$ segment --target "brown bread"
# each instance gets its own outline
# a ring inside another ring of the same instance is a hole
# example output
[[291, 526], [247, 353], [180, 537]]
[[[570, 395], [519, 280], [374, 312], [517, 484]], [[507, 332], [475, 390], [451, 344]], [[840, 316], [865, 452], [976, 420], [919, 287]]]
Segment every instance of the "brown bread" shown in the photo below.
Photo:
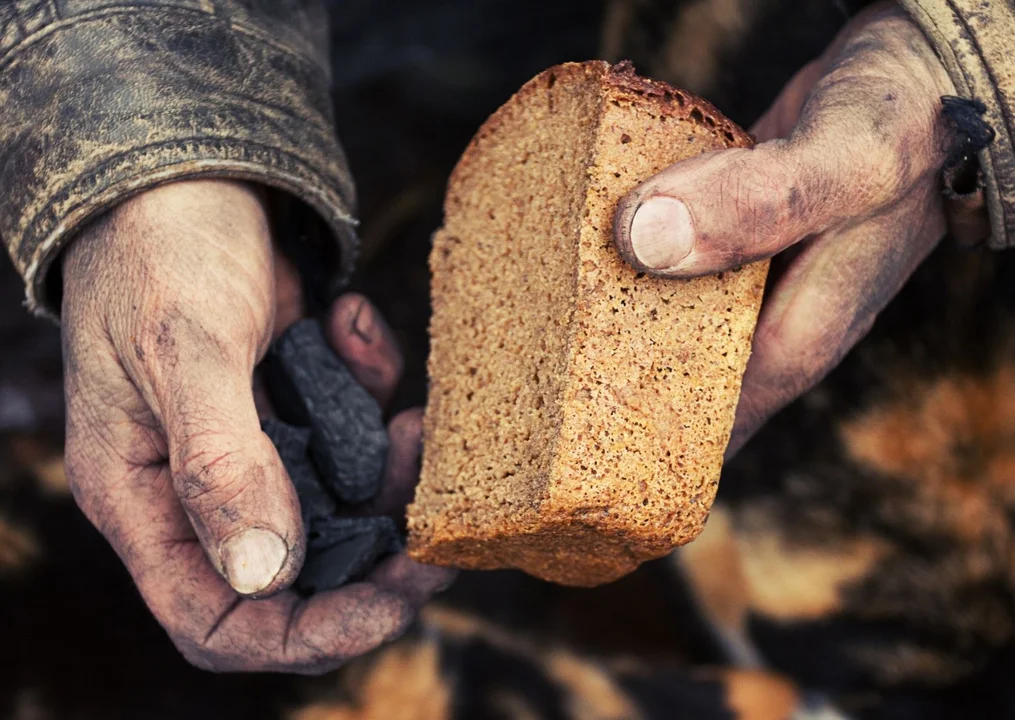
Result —
[[618, 200], [639, 183], [674, 162], [714, 149], [750, 146], [750, 138], [706, 102], [665, 85], [636, 76], [628, 67], [591, 62], [552, 67], [529, 82], [482, 126], [449, 181], [444, 226], [436, 233], [431, 258], [433, 303], [430, 393], [424, 424], [425, 443], [421, 482], [409, 511], [410, 555], [421, 562], [475, 569], [518, 568], [547, 580], [584, 587], [610, 581], [694, 538], [704, 526], [716, 489], [767, 273], [767, 263], [692, 281], [665, 280], [637, 274], [622, 262], [612, 243], [612, 219]]

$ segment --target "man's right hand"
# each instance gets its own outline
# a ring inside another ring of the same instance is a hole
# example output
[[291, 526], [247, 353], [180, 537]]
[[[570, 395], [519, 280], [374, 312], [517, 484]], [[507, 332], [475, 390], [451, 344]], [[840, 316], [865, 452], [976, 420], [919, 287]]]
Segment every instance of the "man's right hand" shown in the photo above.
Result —
[[[117, 208], [78, 237], [63, 258], [63, 326], [67, 423], [66, 460], [69, 480], [78, 505], [118, 552], [152, 611], [185, 656], [197, 666], [220, 671], [324, 672], [402, 633], [421, 603], [450, 580], [448, 571], [416, 565], [401, 555], [384, 563], [364, 581], [305, 600], [287, 589], [301, 569], [306, 546], [297, 497], [271, 441], [262, 433], [252, 390], [252, 374], [272, 338], [298, 316], [298, 291], [282, 292], [267, 221], [259, 196], [252, 188], [232, 182], [198, 181], [175, 184], [149, 191]], [[399, 379], [401, 360], [378, 312], [359, 296], [345, 296], [332, 309], [328, 336], [357, 379], [383, 404]], [[383, 497], [404, 499], [416, 476], [420, 434], [420, 412], [410, 410], [393, 419]]]
[[683, 280], [718, 273], [779, 254], [781, 267], [771, 274], [743, 383], [727, 458], [736, 452], [771, 416], [820, 381], [870, 329], [877, 317], [946, 232], [941, 173], [957, 137], [942, 112], [942, 97], [957, 92], [944, 66], [919, 28], [897, 4], [881, 1], [855, 16], [821, 57], [800, 70], [753, 129], [760, 142], [753, 150], [735, 148], [713, 152], [680, 162], [643, 183], [621, 201], [616, 219], [616, 243], [622, 255], [637, 271]]

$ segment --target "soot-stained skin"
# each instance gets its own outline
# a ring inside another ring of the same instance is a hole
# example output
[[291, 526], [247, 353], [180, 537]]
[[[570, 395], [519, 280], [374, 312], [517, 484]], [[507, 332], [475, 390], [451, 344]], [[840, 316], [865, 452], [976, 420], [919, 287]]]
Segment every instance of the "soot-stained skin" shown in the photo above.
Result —
[[318, 322], [306, 319], [294, 325], [275, 343], [265, 363], [269, 393], [280, 418], [292, 425], [310, 427], [309, 454], [326, 485], [339, 500], [350, 503], [364, 502], [376, 494], [388, 449], [388, 439], [379, 405], [359, 384], [328, 344]]
[[387, 517], [340, 517], [340, 507], [359, 505], [378, 494], [389, 442], [377, 403], [358, 385], [326, 341], [318, 324], [313, 320], [297, 323], [275, 344], [266, 362], [269, 393], [282, 419], [269, 418], [261, 426], [276, 447], [297, 492], [308, 543], [303, 569], [295, 584], [297, 589], [308, 594], [337, 588], [363, 576], [384, 556], [401, 551], [405, 543], [394, 521]]

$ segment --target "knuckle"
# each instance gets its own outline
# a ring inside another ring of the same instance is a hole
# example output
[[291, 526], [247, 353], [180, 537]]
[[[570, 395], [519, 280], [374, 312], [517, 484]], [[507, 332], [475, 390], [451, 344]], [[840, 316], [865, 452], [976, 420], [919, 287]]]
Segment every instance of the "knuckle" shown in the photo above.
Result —
[[303, 675], [318, 675], [326, 673], [343, 665], [356, 654], [333, 648], [329, 649], [320, 645], [320, 639], [313, 635], [314, 630], [295, 632], [280, 645], [275, 653], [278, 659], [276, 666], [285, 671]]
[[244, 496], [253, 491], [250, 485], [245, 479], [235, 475], [220, 475], [213, 480], [205, 475], [182, 474], [174, 478], [174, 487], [179, 498], [189, 509], [202, 515], [218, 511], [226, 519], [232, 521], [238, 520], [240, 515], [237, 506], [242, 505]]
[[352, 656], [342, 653], [327, 653], [320, 649], [303, 646], [300, 661], [286, 661], [279, 666], [284, 667], [285, 671], [307, 676], [320, 676], [340, 667], [346, 663]]
[[375, 644], [380, 644], [396, 640], [404, 635], [411, 626], [416, 616], [415, 608], [404, 598], [393, 592], [383, 592], [390, 605], [390, 612], [393, 619], [391, 628], [385, 633], [381, 633], [381, 637]]
[[758, 333], [757, 356], [763, 365], [764, 387], [769, 389], [754, 399], [764, 405], [779, 406], [810, 389], [834, 366], [839, 355], [839, 338], [832, 333], [820, 333], [816, 336], [785, 329], [788, 325], [784, 324], [778, 328], [768, 328]]
[[229, 645], [225, 645], [223, 649], [209, 643], [208, 631], [189, 615], [184, 613], [166, 613], [164, 605], [160, 603], [153, 603], [148, 606], [159, 620], [176, 649], [187, 662], [197, 668], [211, 672], [225, 672], [243, 669], [257, 669], [251, 666], [252, 658]]
[[236, 439], [205, 428], [187, 436], [179, 444], [179, 452], [171, 458], [171, 465], [174, 487], [178, 497], [185, 502], [196, 504], [224, 505], [232, 502], [252, 488], [258, 478], [256, 472], [250, 471], [258, 466], [260, 448], [238, 449]]
[[196, 626], [169, 622], [163, 624], [177, 650], [188, 663], [201, 670], [216, 673], [243, 671], [258, 671], [268, 669], [256, 652], [252, 653], [246, 648], [227, 645], [220, 648], [209, 645], [202, 632]]
[[193, 450], [182, 455], [173, 468], [174, 483], [178, 496], [185, 501], [200, 501], [209, 496], [212, 501], [217, 500], [214, 496], [239, 492], [234, 486], [239, 483], [241, 478], [234, 471], [239, 455], [238, 451], [208, 448]]
[[849, 179], [848, 186], [842, 189], [867, 206], [882, 207], [897, 200], [910, 189], [918, 173], [921, 164], [918, 150], [909, 138], [905, 128], [899, 127], [887, 131], [882, 124], [875, 129], [868, 127], [858, 134], [847, 152], [842, 155], [843, 176]]
[[132, 330], [129, 334], [130, 347], [124, 350], [149, 374], [159, 387], [167, 392], [173, 391], [172, 383], [184, 380], [178, 373], [189, 367], [224, 367], [245, 370], [246, 364], [270, 335], [270, 315], [265, 317], [242, 298], [226, 302], [219, 296], [207, 297], [204, 290], [187, 293], [179, 289], [149, 293], [147, 312], [134, 317]]
[[291, 484], [278, 484], [285, 477], [277, 472], [277, 463], [270, 441], [265, 436], [249, 438], [244, 445], [244, 438], [225, 438], [206, 430], [197, 441], [182, 444], [180, 451], [171, 457], [170, 467], [174, 492], [191, 514], [191, 519], [213, 524], [204, 529], [211, 531], [216, 526], [238, 522], [248, 515], [263, 516], [272, 508], [281, 513], [290, 497], [295, 498], [295, 490], [291, 490]]
[[793, 138], [812, 160], [809, 164], [813, 172], [827, 171], [836, 181], [830, 186], [847, 207], [860, 208], [878, 207], [896, 200], [930, 169], [939, 166], [941, 159], [935, 132], [939, 91], [933, 82], [920, 76], [898, 53], [872, 40], [853, 47], [819, 82], [806, 106]]
[[[792, 176], [781, 160], [777, 163], [753, 162], [748, 166], [746, 159], [731, 167], [719, 186], [719, 196], [728, 198], [737, 221], [750, 244], [768, 245], [772, 239], [778, 237], [787, 224], [800, 214], [802, 204], [806, 201], [803, 188], [795, 183], [787, 182], [787, 178]], [[725, 249], [733, 256], [737, 253], [739, 246], [733, 245]]]
[[341, 658], [350, 659], [363, 655], [403, 635], [407, 631], [415, 617], [415, 611], [405, 598], [395, 592], [378, 588], [374, 586], [364, 586], [361, 597], [367, 602], [362, 606], [369, 609], [354, 613], [350, 616], [343, 633], [343, 641], [341, 649]]

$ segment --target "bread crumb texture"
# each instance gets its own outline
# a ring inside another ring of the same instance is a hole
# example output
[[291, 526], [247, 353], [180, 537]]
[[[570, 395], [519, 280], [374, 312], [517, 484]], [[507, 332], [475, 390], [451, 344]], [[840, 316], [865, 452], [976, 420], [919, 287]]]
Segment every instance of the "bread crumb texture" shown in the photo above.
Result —
[[410, 555], [420, 562], [474, 569], [516, 568], [550, 581], [582, 587], [611, 581], [693, 539], [704, 526], [716, 489], [763, 291], [767, 262], [688, 282], [642, 276], [622, 262], [612, 243], [612, 219], [618, 201], [636, 185], [675, 162], [715, 149], [750, 146], [750, 138], [706, 102], [668, 86], [636, 76], [628, 67], [589, 62], [556, 66], [535, 77], [482, 126], [450, 178], [443, 227], [436, 233], [431, 257], [433, 309], [422, 477], [409, 513]]

